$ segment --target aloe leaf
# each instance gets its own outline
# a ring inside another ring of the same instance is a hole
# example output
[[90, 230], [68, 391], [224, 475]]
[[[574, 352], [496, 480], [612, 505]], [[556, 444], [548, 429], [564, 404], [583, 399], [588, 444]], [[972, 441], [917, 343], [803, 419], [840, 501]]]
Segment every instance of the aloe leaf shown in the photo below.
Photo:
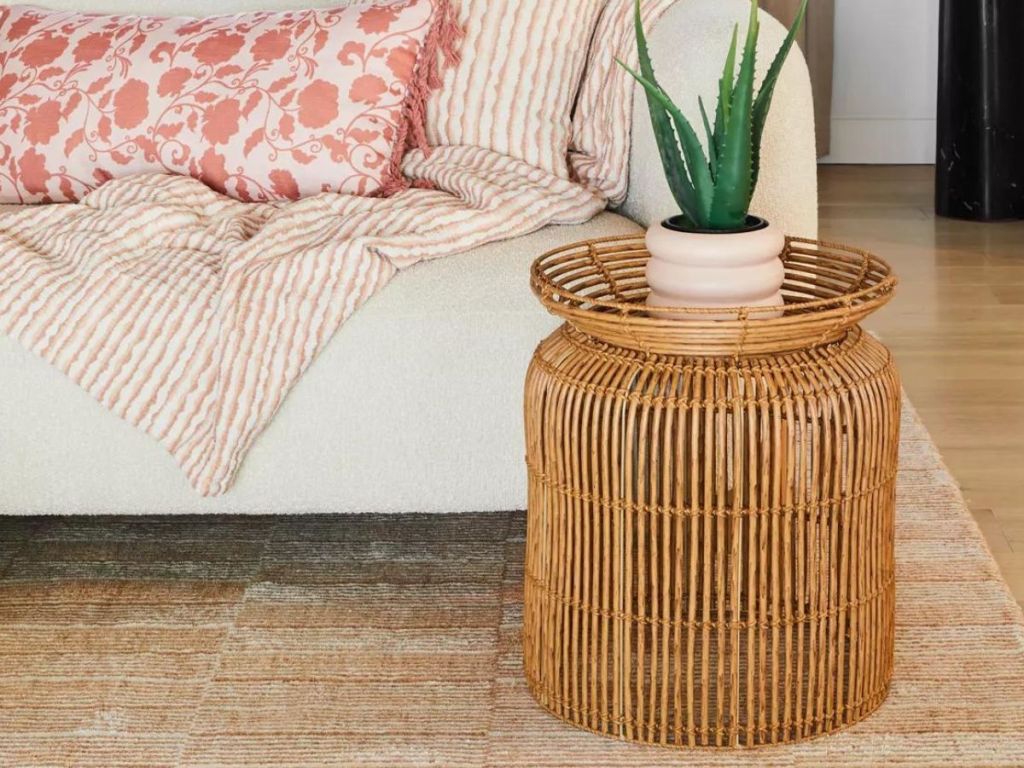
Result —
[[689, 122], [660, 85], [655, 75], [643, 24], [641, 5], [641, 0], [636, 0], [634, 7], [634, 21], [641, 75], [631, 72], [646, 89], [649, 97], [659, 101], [670, 116], [674, 124], [687, 166], [686, 170], [697, 199], [698, 209], [686, 211], [690, 218], [702, 226], [706, 224], [710, 212], [714, 183], [708, 163], [696, 133]]
[[759, 175], [760, 155], [760, 149], [764, 128], [774, 95], [775, 86], [794, 43], [800, 28], [805, 18], [809, 0], [803, 0], [795, 20], [767, 72], [753, 106], [753, 185], [755, 189]]
[[[681, 210], [686, 217], [693, 221], [699, 210], [696, 193], [680, 152], [676, 138], [672, 130], [671, 120], [662, 106], [657, 103], [648, 90], [647, 97], [648, 106], [661, 160], [671, 192]], [[634, 10], [634, 22], [640, 68], [644, 78], [657, 85], [646, 37], [643, 28], [641, 0], [636, 0]], [[616, 61], [636, 78], [636, 74], [622, 62]]]
[[691, 216], [699, 225], [704, 226], [709, 217], [714, 190], [714, 185], [708, 163], [699, 139], [691, 124], [679, 109], [659, 86], [620, 62], [645, 89], [649, 97], [659, 104], [670, 116], [681, 145], [691, 181], [696, 194], [699, 207], [696, 215]]
[[695, 217], [699, 215], [699, 206], [696, 193], [691, 182], [673, 130], [671, 118], [660, 102], [653, 97], [644, 80], [620, 60], [616, 61], [645, 87], [650, 115], [660, 157], [669, 187], [677, 204], [683, 213], [691, 222], [698, 223]]
[[634, 22], [637, 44], [638, 56], [641, 74], [648, 80], [658, 86], [658, 83], [654, 71], [653, 66], [645, 33], [643, 29], [643, 22], [641, 4], [641, 0], [636, 0], [634, 8]]
[[[688, 123], [680, 132], [679, 119], [672, 113], [678, 111], [659, 85], [655, 75], [643, 26], [641, 0], [636, 0], [634, 8], [634, 21], [641, 75], [634, 71], [621, 60], [616, 61], [639, 82], [643, 85], [647, 94], [648, 105], [662, 162], [670, 188], [685, 217], [699, 226], [705, 226], [710, 207], [712, 188], [708, 167], [702, 151], [695, 155], [694, 148], [700, 151], [700, 144]], [[681, 157], [676, 133], [672, 131], [672, 123], [676, 123], [678, 136], [684, 150]]]
[[726, 128], [729, 121], [733, 87], [736, 75], [735, 68], [738, 33], [738, 25], [734, 25], [730, 46], [727, 56], [722, 75], [719, 81], [719, 96], [716, 111], [715, 129], [716, 143], [720, 150], [724, 143]]
[[744, 223], [752, 193], [752, 118], [753, 88], [757, 38], [759, 29], [757, 0], [751, 0], [751, 10], [743, 57], [732, 93], [732, 99], [729, 106], [725, 140], [722, 153], [718, 160], [718, 172], [710, 219], [711, 228], [724, 230], [741, 228]]
[[708, 154], [712, 180], [717, 176], [717, 162], [718, 148], [715, 135], [710, 123], [708, 115], [702, 98], [698, 96], [698, 103], [705, 132], [707, 139]]
[[671, 117], [682, 145], [683, 151], [700, 207], [700, 223], [703, 229], [709, 219], [715, 188], [715, 184], [708, 160], [695, 130], [679, 108], [666, 97], [669, 104], [665, 107]]

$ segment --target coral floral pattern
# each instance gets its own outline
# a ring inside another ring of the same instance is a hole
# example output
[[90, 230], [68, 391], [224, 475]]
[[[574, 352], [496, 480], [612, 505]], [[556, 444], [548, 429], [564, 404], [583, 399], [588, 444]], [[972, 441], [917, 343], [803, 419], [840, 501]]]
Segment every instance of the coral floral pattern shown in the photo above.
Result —
[[434, 28], [447, 14], [446, 0], [384, 0], [331, 9], [294, 12], [260, 12], [200, 19], [93, 15], [14, 6], [0, 8], [0, 202], [75, 201], [111, 178], [158, 171], [194, 176], [214, 189], [246, 202], [291, 199], [327, 191], [367, 195], [389, 194], [403, 187], [398, 165], [409, 135], [408, 101], [422, 95], [420, 58], [437, 55], [428, 49]]

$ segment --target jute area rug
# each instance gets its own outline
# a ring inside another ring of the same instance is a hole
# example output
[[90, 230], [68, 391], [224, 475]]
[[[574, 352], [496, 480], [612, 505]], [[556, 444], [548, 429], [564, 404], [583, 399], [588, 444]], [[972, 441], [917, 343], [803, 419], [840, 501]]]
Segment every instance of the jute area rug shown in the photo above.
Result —
[[522, 513], [447, 516], [259, 518], [69, 518], [0, 520], [0, 767], [241, 766], [492, 766], [496, 768], [559, 766], [762, 766], [920, 766], [1008, 768], [1024, 766], [1024, 623], [959, 493], [923, 427], [908, 407], [904, 421], [898, 517], [898, 612], [897, 667], [891, 695], [877, 714], [843, 733], [794, 746], [743, 752], [676, 751], [634, 746], [576, 731], [535, 706], [521, 678], [519, 645], [524, 517]]

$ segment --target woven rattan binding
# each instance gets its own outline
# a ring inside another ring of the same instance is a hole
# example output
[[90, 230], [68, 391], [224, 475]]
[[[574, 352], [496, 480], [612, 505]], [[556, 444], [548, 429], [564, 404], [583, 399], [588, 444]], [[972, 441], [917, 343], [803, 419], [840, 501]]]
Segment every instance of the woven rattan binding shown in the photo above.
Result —
[[756, 355], [783, 352], [835, 341], [854, 325], [889, 301], [898, 282], [887, 262], [870, 253], [846, 246], [790, 236], [781, 257], [787, 270], [783, 291], [787, 304], [781, 317], [769, 317], [778, 309], [769, 307], [736, 307], [737, 320], [707, 320], [709, 313], [721, 314], [723, 309], [659, 308], [659, 318], [648, 314], [645, 302], [649, 290], [644, 276], [648, 255], [642, 238], [632, 235], [585, 241], [553, 250], [536, 260], [531, 271], [531, 288], [546, 307], [585, 334], [609, 343], [651, 354], [698, 356]]
[[896, 282], [887, 264], [864, 251], [793, 238], [785, 249], [787, 307], [780, 318], [738, 308], [736, 321], [711, 320], [700, 310], [677, 309], [678, 320], [646, 314], [645, 248], [631, 237], [579, 243], [546, 254], [533, 265], [533, 288], [550, 311], [568, 320], [536, 349], [525, 383], [525, 426], [529, 487], [524, 592], [523, 668], [531, 691], [543, 708], [579, 727], [620, 739], [679, 747], [748, 747], [797, 741], [844, 728], [870, 715], [886, 697], [893, 671], [895, 619], [895, 501], [900, 419], [900, 380], [890, 352], [856, 323], [889, 300]]

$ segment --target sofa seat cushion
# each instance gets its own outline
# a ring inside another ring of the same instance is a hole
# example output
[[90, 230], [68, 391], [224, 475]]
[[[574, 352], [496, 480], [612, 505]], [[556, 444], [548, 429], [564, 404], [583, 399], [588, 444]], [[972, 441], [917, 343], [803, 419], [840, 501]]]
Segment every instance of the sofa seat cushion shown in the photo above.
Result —
[[203, 498], [193, 491], [172, 458], [153, 440], [104, 409], [58, 371], [3, 335], [0, 341], [0, 514], [400, 512], [490, 511], [524, 508], [526, 495], [522, 417], [522, 382], [533, 349], [557, 324], [529, 291], [528, 276], [531, 261], [545, 251], [574, 240], [638, 232], [636, 223], [607, 212], [581, 227], [550, 227], [528, 236], [408, 268], [348, 321], [293, 390], [244, 463], [235, 486], [223, 497]]

